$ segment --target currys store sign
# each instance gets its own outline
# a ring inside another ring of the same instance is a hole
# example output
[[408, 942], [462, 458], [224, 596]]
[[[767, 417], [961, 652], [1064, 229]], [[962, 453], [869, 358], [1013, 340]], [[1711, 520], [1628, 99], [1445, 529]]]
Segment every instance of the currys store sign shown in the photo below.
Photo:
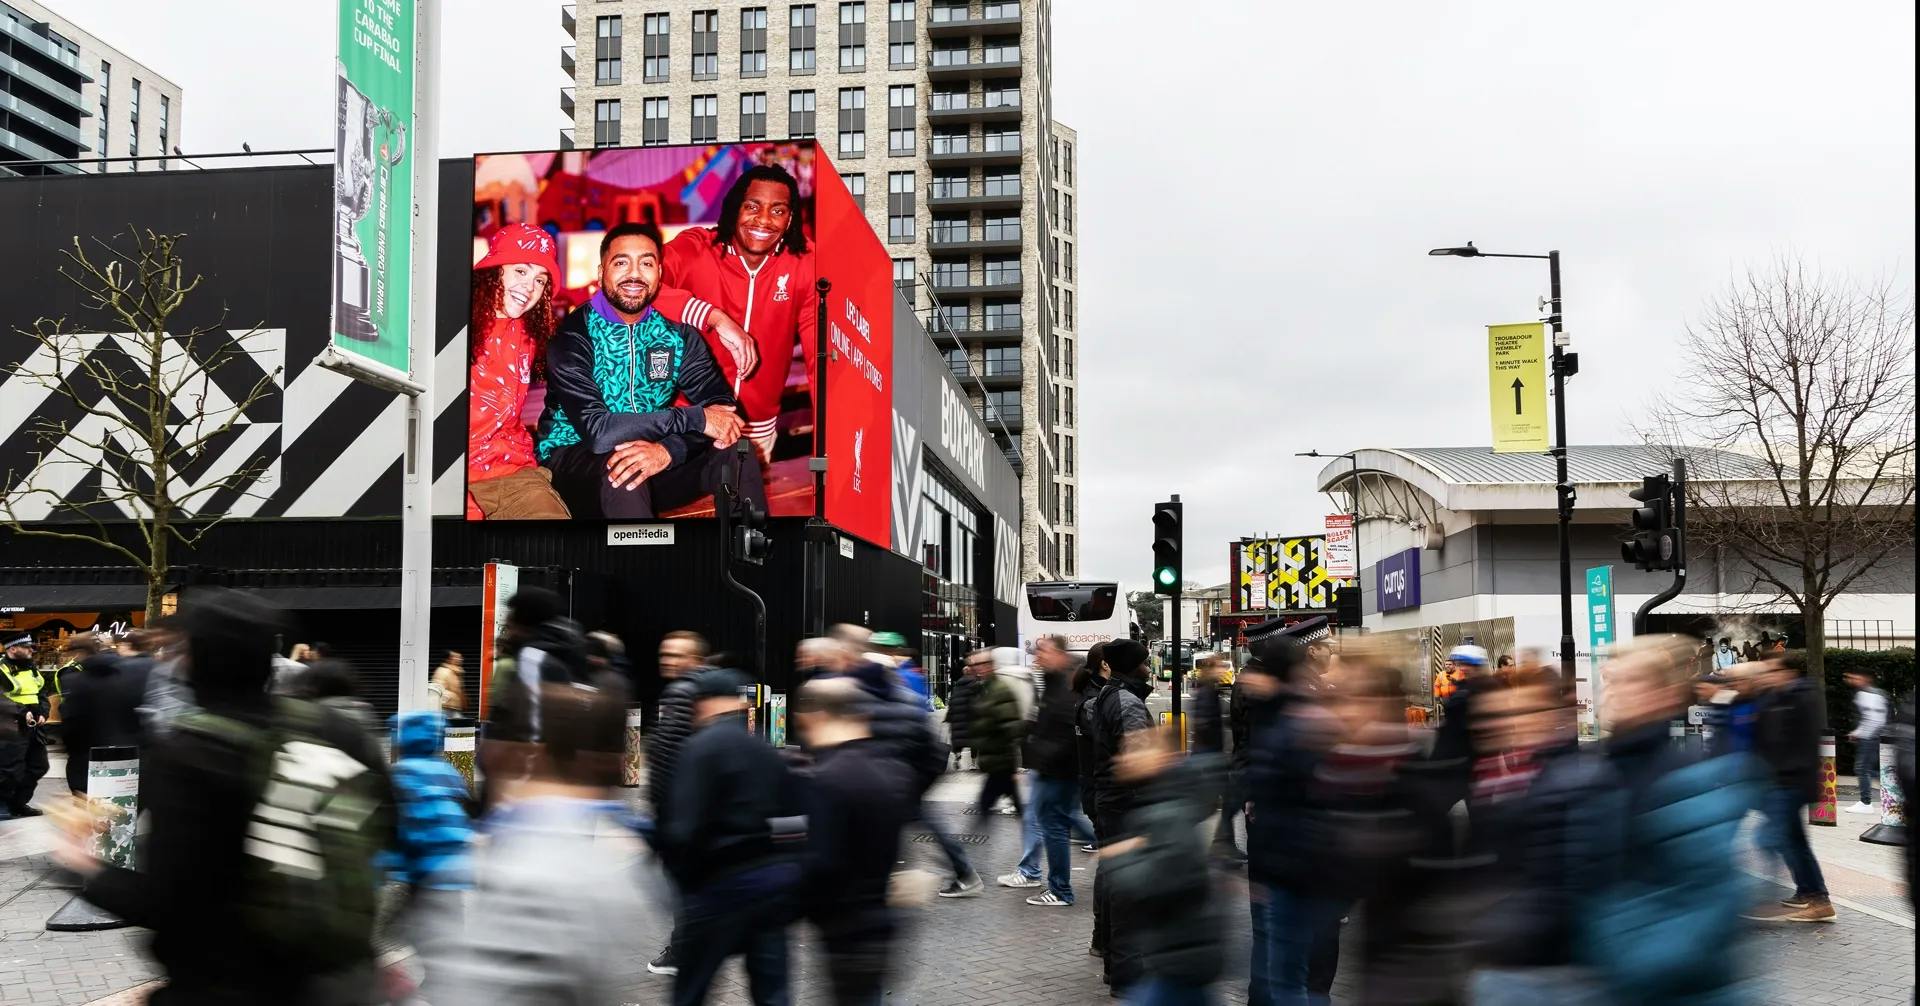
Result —
[[1376, 587], [1380, 611], [1385, 612], [1420, 606], [1420, 549], [1410, 548], [1382, 559], [1376, 566]]

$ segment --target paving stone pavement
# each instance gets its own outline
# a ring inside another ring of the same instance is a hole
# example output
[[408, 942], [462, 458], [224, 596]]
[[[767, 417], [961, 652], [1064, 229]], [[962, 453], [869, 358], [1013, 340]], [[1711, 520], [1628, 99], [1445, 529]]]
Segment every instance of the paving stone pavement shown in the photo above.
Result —
[[[963, 815], [963, 799], [978, 783], [963, 773], [943, 782], [933, 796], [949, 830], [977, 833], [982, 842], [967, 849], [989, 886], [978, 898], [935, 901], [911, 914], [887, 1001], [905, 1006], [1009, 1006], [1109, 1002], [1096, 959], [1085, 954], [1091, 923], [1090, 890], [1094, 857], [1075, 851], [1077, 906], [1067, 909], [1039, 909], [1023, 904], [1029, 892], [998, 888], [991, 879], [1010, 870], [1020, 851], [1017, 818]], [[71, 895], [47, 859], [43, 821], [0, 822], [0, 1004], [43, 1006], [134, 1002], [158, 974], [141, 952], [145, 937], [139, 929], [77, 934], [45, 933], [43, 921]], [[1835, 925], [1774, 927], [1751, 934], [1744, 949], [1758, 971], [1756, 1002], [1772, 1004], [1893, 1004], [1910, 1002], [1914, 981], [1914, 935], [1910, 913], [1891, 921], [1843, 908]], [[1248, 925], [1242, 874], [1220, 874], [1217, 895], [1227, 903], [1229, 976], [1217, 990], [1222, 1003], [1243, 1004]], [[647, 974], [645, 964], [665, 940], [669, 923], [661, 916], [632, 935], [633, 956], [620, 965], [625, 1003], [664, 1003], [671, 980]], [[827, 1002], [825, 976], [810, 929], [796, 926], [792, 936], [794, 1002]], [[1821, 855], [1860, 878], [1887, 874], [1888, 850], [1855, 850], [1848, 835], [1827, 828], [1814, 839]], [[742, 969], [735, 962], [723, 974], [709, 1001], [727, 1006], [750, 1003]], [[944, 872], [944, 861], [933, 843], [908, 841], [904, 846], [908, 865]], [[1334, 989], [1336, 1003], [1354, 1002], [1352, 985], [1344, 972]], [[1894, 904], [1897, 891], [1885, 880], [1880, 904]], [[1352, 958], [1355, 925], [1350, 927], [1347, 960]]]

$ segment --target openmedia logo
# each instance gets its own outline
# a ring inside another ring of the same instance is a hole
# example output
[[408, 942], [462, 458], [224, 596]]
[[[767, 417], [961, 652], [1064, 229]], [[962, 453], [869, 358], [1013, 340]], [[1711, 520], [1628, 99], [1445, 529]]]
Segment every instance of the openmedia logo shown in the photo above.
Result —
[[606, 543], [610, 546], [647, 545], [672, 545], [675, 540], [675, 531], [673, 525], [609, 525]]

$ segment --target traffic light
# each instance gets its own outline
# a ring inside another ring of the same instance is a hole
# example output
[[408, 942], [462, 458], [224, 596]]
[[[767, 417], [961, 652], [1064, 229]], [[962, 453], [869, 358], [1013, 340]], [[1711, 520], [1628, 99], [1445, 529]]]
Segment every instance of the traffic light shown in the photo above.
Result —
[[767, 515], [765, 508], [749, 500], [741, 499], [736, 508], [737, 522], [733, 529], [731, 556], [735, 562], [757, 565], [764, 565], [771, 550], [771, 537], [766, 533]]
[[1679, 536], [1674, 519], [1676, 502], [1672, 483], [1666, 474], [1645, 477], [1641, 488], [1628, 494], [1639, 503], [1630, 516], [1633, 535], [1622, 543], [1622, 557], [1640, 569], [1649, 571], [1675, 569], [1683, 563]]
[[1154, 537], [1153, 542], [1153, 588], [1156, 595], [1178, 595], [1182, 579], [1182, 504], [1176, 496], [1170, 500], [1156, 504], [1153, 514]]

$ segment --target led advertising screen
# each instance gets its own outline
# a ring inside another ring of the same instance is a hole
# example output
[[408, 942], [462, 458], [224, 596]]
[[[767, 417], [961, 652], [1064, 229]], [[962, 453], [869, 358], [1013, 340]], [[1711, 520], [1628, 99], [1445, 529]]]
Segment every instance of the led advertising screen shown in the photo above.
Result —
[[[466, 512], [469, 519], [627, 520], [711, 517], [722, 471], [739, 463], [743, 494], [779, 517], [817, 513], [810, 458], [816, 430], [813, 373], [819, 302], [817, 275], [833, 279], [829, 311], [827, 520], [885, 544], [890, 483], [891, 264], [861, 213], [813, 141], [791, 141], [478, 155], [475, 163]], [[742, 464], [732, 446], [742, 440], [752, 447]]]

